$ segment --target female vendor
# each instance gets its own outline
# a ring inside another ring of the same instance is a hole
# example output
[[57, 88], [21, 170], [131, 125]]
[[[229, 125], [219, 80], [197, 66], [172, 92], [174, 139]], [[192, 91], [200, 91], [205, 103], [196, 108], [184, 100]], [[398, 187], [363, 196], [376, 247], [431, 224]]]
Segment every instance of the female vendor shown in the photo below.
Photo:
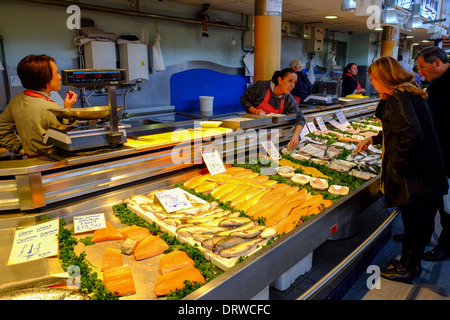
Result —
[[[0, 115], [0, 145], [4, 147], [11, 152], [34, 156], [39, 155], [38, 149], [48, 153], [52, 146], [43, 144], [43, 138], [49, 127], [53, 127], [63, 129], [67, 127], [59, 122], [54, 114], [47, 109], [62, 109], [62, 107], [50, 99], [50, 91], [59, 91], [61, 88], [61, 77], [55, 63], [55, 59], [46, 55], [29, 55], [20, 61], [17, 68], [17, 72], [25, 91], [12, 99], [5, 109]], [[64, 103], [64, 108], [72, 108], [77, 99], [77, 95], [72, 91], [67, 91], [66, 97]]]
[[365, 89], [361, 87], [359, 83], [356, 78], [358, 71], [357, 65], [354, 63], [350, 63], [344, 68], [343, 72], [342, 89], [342, 96], [346, 96], [352, 94], [363, 94], [365, 93]]
[[271, 80], [263, 81], [259, 81], [247, 89], [245, 93], [241, 97], [241, 104], [245, 109], [247, 113], [258, 114], [268, 114], [272, 113], [281, 114], [297, 114], [294, 132], [290, 142], [291, 147], [295, 147], [299, 141], [299, 136], [305, 124], [305, 119], [303, 114], [294, 98], [290, 93], [297, 81], [297, 75], [295, 71], [289, 68], [286, 68], [280, 71], [276, 71], [273, 75]]

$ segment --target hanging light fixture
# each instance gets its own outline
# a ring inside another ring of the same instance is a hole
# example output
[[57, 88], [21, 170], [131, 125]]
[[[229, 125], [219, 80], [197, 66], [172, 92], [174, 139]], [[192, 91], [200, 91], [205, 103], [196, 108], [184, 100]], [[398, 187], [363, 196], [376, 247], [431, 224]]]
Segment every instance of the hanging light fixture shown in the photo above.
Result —
[[399, 20], [397, 15], [396, 10], [393, 6], [395, 2], [395, 0], [385, 0], [385, 7], [383, 10], [381, 14], [380, 23], [383, 25], [397, 25], [399, 24]]
[[342, 0], [341, 6], [341, 10], [343, 11], [352, 12], [356, 10], [356, 0]]
[[412, 13], [410, 17], [406, 23], [405, 26], [406, 29], [412, 29], [423, 28], [423, 25], [422, 20], [420, 16], [420, 11], [421, 7], [420, 2], [421, 1], [415, 0], [412, 6], [411, 13], [412, 11]]

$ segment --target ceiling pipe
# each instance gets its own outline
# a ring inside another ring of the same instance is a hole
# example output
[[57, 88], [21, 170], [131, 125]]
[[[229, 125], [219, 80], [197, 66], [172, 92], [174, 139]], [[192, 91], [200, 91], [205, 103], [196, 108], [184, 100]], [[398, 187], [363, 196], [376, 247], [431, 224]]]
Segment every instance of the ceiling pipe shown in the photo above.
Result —
[[[171, 16], [155, 14], [147, 12], [128, 10], [103, 6], [94, 5], [85, 3], [81, 3], [77, 1], [46, 0], [16, 0], [12, 2], [18, 1], [37, 4], [44, 5], [58, 6], [66, 8], [71, 5], [77, 5], [80, 9], [90, 11], [122, 15], [144, 18], [147, 18], [161, 20], [201, 25], [202, 21], [200, 20], [190, 19]], [[248, 31], [248, 27], [233, 25], [222, 24], [220, 23], [208, 22], [208, 26], [224, 28], [238, 30]]]

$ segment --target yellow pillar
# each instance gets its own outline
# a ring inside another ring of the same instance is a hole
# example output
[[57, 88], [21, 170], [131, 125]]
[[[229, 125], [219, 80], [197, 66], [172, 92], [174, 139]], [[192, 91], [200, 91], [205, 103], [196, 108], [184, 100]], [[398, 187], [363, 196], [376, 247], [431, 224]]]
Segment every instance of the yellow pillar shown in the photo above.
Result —
[[398, 53], [399, 38], [400, 36], [399, 28], [390, 26], [383, 26], [383, 31], [381, 49], [381, 56], [390, 56], [396, 59], [397, 59]]
[[260, 80], [270, 80], [274, 72], [280, 69], [281, 59], [281, 31], [282, 27], [281, 8], [281, 0], [279, 3], [279, 8], [275, 8], [271, 6], [274, 1], [266, 0], [255, 0], [255, 33], [254, 56], [254, 81], [255, 83]]

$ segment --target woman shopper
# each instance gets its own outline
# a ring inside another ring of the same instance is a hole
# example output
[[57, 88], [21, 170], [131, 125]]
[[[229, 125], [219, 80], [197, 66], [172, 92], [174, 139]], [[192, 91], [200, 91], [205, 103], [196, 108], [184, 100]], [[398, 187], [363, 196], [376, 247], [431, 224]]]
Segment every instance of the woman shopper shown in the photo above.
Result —
[[401, 213], [404, 230], [401, 259], [392, 261], [392, 267], [381, 271], [381, 276], [391, 280], [410, 283], [421, 274], [421, 261], [425, 248], [429, 241], [434, 228], [434, 219], [440, 199], [447, 191], [448, 186], [445, 175], [443, 157], [430, 111], [425, 101], [426, 93], [418, 87], [414, 79], [414, 75], [407, 73], [395, 59], [386, 56], [378, 59], [369, 67], [368, 71], [372, 84], [381, 96], [381, 100], [377, 107], [375, 115], [382, 121], [383, 131], [377, 136], [365, 139], [356, 147], [356, 152], [362, 151], [370, 144], [383, 144], [383, 151], [381, 181], [381, 189], [385, 195], [386, 207], [397, 207]]

